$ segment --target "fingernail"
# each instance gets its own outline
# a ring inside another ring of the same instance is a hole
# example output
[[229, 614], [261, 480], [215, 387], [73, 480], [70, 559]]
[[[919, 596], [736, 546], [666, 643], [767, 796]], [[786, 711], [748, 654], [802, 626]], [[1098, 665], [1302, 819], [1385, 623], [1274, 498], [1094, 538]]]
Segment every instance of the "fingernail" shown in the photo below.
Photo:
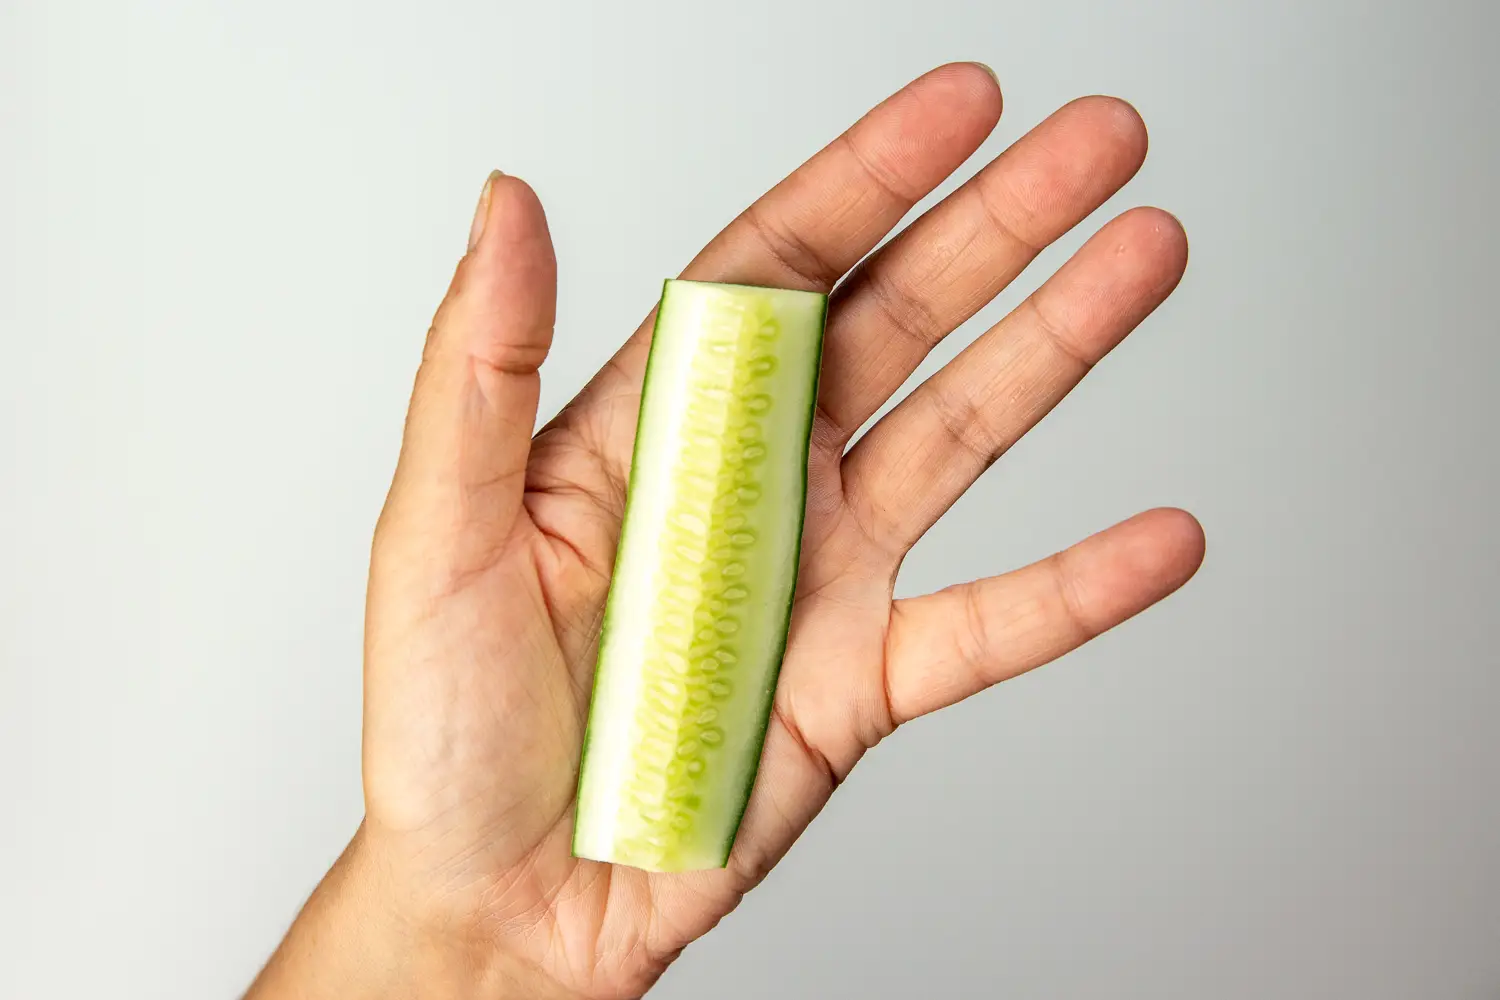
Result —
[[487, 222], [493, 187], [496, 180], [504, 175], [500, 170], [493, 170], [489, 175], [484, 185], [472, 223], [469, 235], [467, 248], [470, 253], [476, 248], [483, 234]]
[[998, 76], [995, 70], [987, 64], [979, 61], [974, 61], [974, 64], [989, 74], [991, 78], [995, 81], [996, 85], [999, 86]]

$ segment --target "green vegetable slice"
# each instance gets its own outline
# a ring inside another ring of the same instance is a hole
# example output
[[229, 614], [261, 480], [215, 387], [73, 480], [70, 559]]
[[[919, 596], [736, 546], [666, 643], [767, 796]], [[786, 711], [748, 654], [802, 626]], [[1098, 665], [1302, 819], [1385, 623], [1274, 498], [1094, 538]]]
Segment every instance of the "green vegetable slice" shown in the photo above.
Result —
[[786, 634], [797, 571], [806, 491], [807, 457], [827, 299], [820, 293], [669, 279], [661, 297], [646, 373], [621, 539], [607, 605], [581, 768], [574, 855], [662, 872], [724, 867], [756, 774]]

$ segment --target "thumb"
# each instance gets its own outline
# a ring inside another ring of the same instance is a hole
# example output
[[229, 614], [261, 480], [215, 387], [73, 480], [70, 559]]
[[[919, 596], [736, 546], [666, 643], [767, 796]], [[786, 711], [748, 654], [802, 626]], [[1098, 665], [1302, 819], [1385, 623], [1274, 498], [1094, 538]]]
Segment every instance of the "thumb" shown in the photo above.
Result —
[[538, 198], [526, 183], [495, 171], [484, 185], [470, 233], [469, 246], [429, 331], [410, 404], [397, 471], [381, 520], [380, 536], [396, 533], [417, 546], [425, 561], [437, 560], [449, 573], [464, 576], [492, 562], [510, 535], [521, 509], [525, 472], [539, 396], [539, 368], [550, 347], [555, 316], [556, 262], [545, 216]]

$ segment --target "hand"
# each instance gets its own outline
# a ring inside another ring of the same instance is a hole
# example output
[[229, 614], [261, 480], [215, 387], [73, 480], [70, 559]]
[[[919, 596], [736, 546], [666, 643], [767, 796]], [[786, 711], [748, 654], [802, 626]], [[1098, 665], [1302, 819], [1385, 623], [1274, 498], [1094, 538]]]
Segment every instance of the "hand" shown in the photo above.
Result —
[[1117, 191], [1142, 164], [1147, 136], [1135, 111], [1121, 101], [1090, 97], [1065, 106], [850, 273], [907, 211], [973, 153], [999, 119], [1002, 95], [983, 67], [955, 63], [927, 74], [888, 99], [732, 222], [687, 266], [684, 277], [828, 291], [834, 284], [811, 454], [808, 509], [797, 600], [761, 769], [727, 870], [662, 876], [570, 857], [574, 789], [602, 609], [616, 544], [651, 325], [645, 322], [577, 398], [534, 438], [539, 369], [553, 340], [555, 262], [541, 206], [523, 181], [498, 175], [486, 187], [466, 254], [428, 335], [394, 483], [375, 536], [367, 610], [363, 825], [251, 995], [388, 995], [633, 997], [643, 993], [686, 945], [713, 927], [777, 862], [864, 753], [901, 724], [1060, 656], [1177, 589], [1202, 561], [1203, 535], [1189, 514], [1148, 511], [1033, 566], [915, 598], [892, 600], [901, 558], [962, 493], [1176, 286], [1186, 264], [1185, 236], [1171, 215], [1144, 208], [1116, 217], [1024, 303], [922, 385], [849, 449], [848, 441], [939, 341], [1000, 292], [1038, 253]]

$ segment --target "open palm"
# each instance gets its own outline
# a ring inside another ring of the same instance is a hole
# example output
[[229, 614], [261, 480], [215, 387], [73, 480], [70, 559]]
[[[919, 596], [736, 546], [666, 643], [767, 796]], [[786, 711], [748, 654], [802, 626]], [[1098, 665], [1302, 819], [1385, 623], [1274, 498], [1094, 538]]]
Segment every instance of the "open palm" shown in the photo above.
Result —
[[994, 297], [1046, 246], [1094, 210], [1133, 175], [1146, 153], [1144, 126], [1126, 103], [1090, 97], [1065, 106], [873, 255], [863, 258], [915, 204], [973, 153], [999, 119], [1001, 94], [982, 66], [954, 63], [927, 74], [885, 101], [726, 227], [683, 272], [695, 279], [833, 291], [811, 451], [808, 508], [791, 632], [757, 782], [727, 870], [663, 876], [571, 857], [574, 788], [602, 613], [623, 507], [650, 326], [645, 322], [571, 405], [533, 438], [541, 366], [552, 341], [556, 267], [541, 207], [524, 182], [496, 176], [486, 188], [469, 248], [428, 336], [398, 468], [374, 544], [366, 639], [365, 823], [353, 845], [389, 907], [426, 937], [451, 941], [468, 969], [502, 996], [504, 983], [526, 981], [529, 994], [611, 998], [641, 995], [684, 946], [711, 928], [780, 858], [867, 749], [905, 722], [1057, 657], [1170, 593], [1197, 569], [1204, 544], [1196, 521], [1178, 510], [1148, 511], [1033, 566], [912, 599], [892, 600], [901, 558], [973, 481], [1174, 288], [1187, 261], [1184, 235], [1172, 216], [1141, 208], [1112, 220], [1034, 294], [848, 447], [851, 439], [939, 341]]

